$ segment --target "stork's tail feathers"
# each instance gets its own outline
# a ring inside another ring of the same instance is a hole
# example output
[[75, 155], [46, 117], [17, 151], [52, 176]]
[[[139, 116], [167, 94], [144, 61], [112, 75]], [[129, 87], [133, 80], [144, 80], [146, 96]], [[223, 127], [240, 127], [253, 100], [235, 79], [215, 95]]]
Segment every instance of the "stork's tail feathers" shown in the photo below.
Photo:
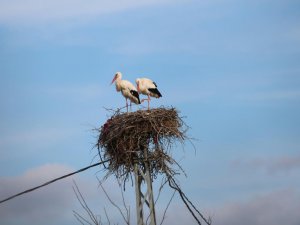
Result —
[[150, 95], [157, 98], [163, 97], [162, 96], [158, 89], [156, 88], [149, 88], [148, 90], [150, 91]]

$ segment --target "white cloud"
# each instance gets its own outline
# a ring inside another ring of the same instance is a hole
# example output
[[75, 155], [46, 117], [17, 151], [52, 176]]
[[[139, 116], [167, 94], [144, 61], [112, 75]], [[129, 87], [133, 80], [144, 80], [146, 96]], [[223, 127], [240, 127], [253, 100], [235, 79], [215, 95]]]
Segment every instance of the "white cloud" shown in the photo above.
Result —
[[5, 24], [25, 24], [23, 23], [36, 24], [55, 21], [73, 20], [76, 19], [84, 20], [92, 18], [96, 16], [102, 15], [110, 13], [114, 13], [136, 8], [144, 7], [168, 3], [172, 3], [175, 1], [167, 0], [148, 0], [144, 1], [132, 0], [121, 0], [117, 1], [103, 0], [91, 0], [87, 1], [81, 0], [55, 0], [51, 1], [31, 0], [2, 0], [0, 3], [0, 23]]
[[215, 215], [213, 219], [213, 224], [218, 225], [262, 225], [286, 224], [289, 225], [298, 225], [300, 222], [300, 216], [299, 212], [300, 204], [300, 195], [297, 191], [290, 189], [278, 191], [273, 192], [263, 195], [256, 196], [251, 199], [247, 201], [241, 202], [229, 203], [220, 208], [215, 211]]
[[232, 165], [235, 167], [254, 170], [262, 169], [267, 171], [268, 173], [272, 174], [284, 172], [285, 173], [292, 172], [300, 169], [300, 157], [299, 153], [294, 155], [284, 155], [275, 157], [261, 158], [248, 159], [246, 160], [240, 159], [233, 161]]
[[[73, 176], [56, 182], [37, 190], [15, 198], [0, 205], [0, 223], [13, 225], [22, 224], [26, 225], [41, 224], [76, 224], [77, 222], [72, 211], [75, 210], [81, 215], [86, 216], [84, 210], [80, 205], [72, 189], [74, 185], [72, 180], [75, 179], [80, 191], [84, 197], [89, 206], [96, 215], [100, 214], [104, 215], [103, 207], [107, 207], [110, 217], [120, 219], [118, 213], [110, 204], [103, 193], [98, 187], [98, 182], [92, 171], [90, 176], [83, 177], [78, 175]], [[0, 198], [1, 200], [20, 192], [44, 183], [48, 181], [74, 171], [71, 167], [59, 164], [47, 164], [36, 168], [30, 169], [20, 176], [12, 177], [0, 177]], [[122, 202], [119, 188], [112, 179], [105, 181], [104, 185], [111, 198], [118, 203]]]
[[[300, 207], [300, 193], [293, 189], [285, 189], [261, 195], [256, 195], [247, 200], [237, 200], [234, 202], [220, 203], [220, 205], [213, 208], [202, 208], [206, 206], [194, 202], [201, 212], [207, 216], [211, 216], [215, 225], [251, 225], [269, 225], [278, 224], [299, 225], [300, 217], [298, 210]], [[76, 222], [71, 210], [75, 210], [84, 216], [84, 211], [80, 206], [72, 190], [72, 182], [69, 178], [60, 181], [38, 190], [19, 197], [0, 205], [0, 213], [1, 223], [14, 225], [15, 224], [74, 224]], [[75, 170], [67, 166], [56, 164], [48, 164], [40, 167], [32, 169], [17, 177], [3, 178], [0, 179], [0, 200], [6, 197], [70, 172]], [[76, 176], [76, 181], [86, 201], [94, 213], [98, 215], [104, 215], [103, 207], [105, 206], [108, 211], [110, 217], [115, 221], [122, 221], [117, 211], [109, 203], [101, 190], [97, 189], [97, 181]], [[194, 220], [177, 195], [172, 203], [168, 211], [165, 224], [195, 224]], [[106, 181], [104, 185], [110, 196], [117, 204], [122, 204], [122, 200], [120, 195], [120, 191], [113, 178]], [[135, 206], [134, 198], [132, 194], [134, 190], [129, 184], [126, 189], [126, 204], [130, 205], [132, 213], [131, 220], [135, 222], [134, 210], [132, 210]], [[162, 211], [157, 213], [159, 222], [161, 218]], [[161, 208], [160, 204], [157, 208]], [[163, 205], [164, 208], [166, 202]]]
[[[33, 220], [37, 224], [49, 224], [50, 221], [59, 221], [61, 217], [63, 218], [72, 210], [72, 206], [74, 202], [74, 195], [72, 191], [72, 184], [70, 179], [66, 179], [39, 190], [27, 194], [11, 200], [0, 205], [0, 217], [3, 224], [33, 224]], [[0, 179], [0, 198], [2, 199], [40, 184], [49, 180], [68, 173], [74, 169], [67, 166], [55, 164], [49, 164], [27, 171], [22, 175], [17, 177], [3, 178]]]
[[[298, 191], [291, 189], [285, 189], [271, 192], [261, 195], [255, 195], [247, 200], [240, 200], [233, 202], [222, 203], [218, 206], [211, 208], [207, 208], [204, 210], [200, 208], [199, 209], [203, 214], [212, 218], [212, 224], [217, 225], [273, 225], [277, 224], [298, 225], [300, 221], [299, 209], [300, 205], [300, 194]], [[184, 224], [197, 224], [187, 210], [184, 205], [173, 205], [169, 209], [165, 223], [177, 225]]]

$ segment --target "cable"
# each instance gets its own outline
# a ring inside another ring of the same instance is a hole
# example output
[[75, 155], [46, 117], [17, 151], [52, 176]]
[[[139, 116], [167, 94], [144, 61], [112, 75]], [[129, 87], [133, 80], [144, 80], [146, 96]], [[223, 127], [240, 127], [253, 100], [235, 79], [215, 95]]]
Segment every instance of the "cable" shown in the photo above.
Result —
[[0, 201], [0, 205], [1, 204], [14, 198], [22, 195], [36, 190], [43, 187], [48, 185], [57, 181], [68, 177], [73, 175], [84, 171], [91, 168], [105, 163], [109, 161], [111, 159], [107, 159], [109, 160], [102, 161], [91, 165], [83, 168], [74, 172], [70, 173], [60, 177], [54, 179], [47, 182], [43, 184], [30, 189], [24, 191], [9, 197]]

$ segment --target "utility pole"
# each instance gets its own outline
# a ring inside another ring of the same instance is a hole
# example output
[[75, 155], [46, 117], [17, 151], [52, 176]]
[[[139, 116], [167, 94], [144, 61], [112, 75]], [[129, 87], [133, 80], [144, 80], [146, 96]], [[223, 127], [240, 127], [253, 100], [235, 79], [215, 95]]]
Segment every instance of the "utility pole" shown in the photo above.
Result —
[[[155, 208], [154, 199], [150, 169], [150, 163], [147, 152], [147, 148], [144, 148], [143, 154], [142, 158], [144, 167], [143, 171], [136, 162], [134, 170], [135, 178], [135, 183], [136, 201], [137, 225], [146, 225], [146, 221], [144, 221], [144, 211], [145, 213], [144, 207], [148, 207], [149, 208], [150, 216], [149, 214], [150, 221], [150, 225], [156, 225], [156, 221]], [[145, 193], [142, 192], [141, 185], [143, 180], [145, 181], [146, 187]]]

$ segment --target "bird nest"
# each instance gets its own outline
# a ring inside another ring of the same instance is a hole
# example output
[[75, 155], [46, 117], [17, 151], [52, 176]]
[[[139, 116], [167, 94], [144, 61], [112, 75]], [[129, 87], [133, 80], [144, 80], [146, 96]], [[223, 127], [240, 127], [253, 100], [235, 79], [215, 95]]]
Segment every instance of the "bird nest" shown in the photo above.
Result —
[[185, 134], [187, 127], [175, 108], [157, 108], [149, 110], [139, 110], [135, 112], [123, 113], [116, 111], [114, 113], [99, 130], [99, 137], [97, 145], [101, 160], [110, 160], [106, 166], [110, 173], [115, 174], [118, 178], [123, 177], [127, 178], [137, 165], [141, 170], [145, 170], [145, 163], [149, 164], [151, 176], [155, 178], [159, 174], [165, 173], [171, 175], [175, 173], [172, 165], [177, 163], [169, 154], [171, 148], [175, 142], [179, 141], [182, 143], [186, 138]]

